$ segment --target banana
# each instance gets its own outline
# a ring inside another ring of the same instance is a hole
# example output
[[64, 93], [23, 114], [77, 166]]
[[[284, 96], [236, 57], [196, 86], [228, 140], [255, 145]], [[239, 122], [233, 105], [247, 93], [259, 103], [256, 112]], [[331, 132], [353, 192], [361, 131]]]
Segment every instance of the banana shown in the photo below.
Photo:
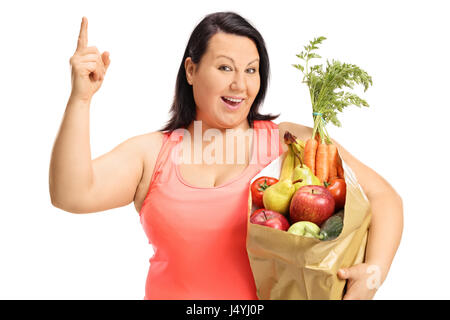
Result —
[[[305, 147], [305, 142], [299, 139], [288, 131], [286, 131], [284, 135], [284, 140], [287, 145], [291, 145], [292, 149], [296, 156], [296, 166], [301, 162], [299, 161], [303, 162], [304, 151]], [[300, 159], [297, 158], [300, 157]]]

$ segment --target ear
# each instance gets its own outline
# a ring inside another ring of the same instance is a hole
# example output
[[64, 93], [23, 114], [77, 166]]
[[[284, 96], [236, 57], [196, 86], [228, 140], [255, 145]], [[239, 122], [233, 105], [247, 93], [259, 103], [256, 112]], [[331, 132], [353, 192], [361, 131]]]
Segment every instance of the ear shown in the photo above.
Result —
[[185, 68], [186, 75], [187, 81], [191, 86], [193, 82], [193, 76], [195, 72], [195, 65], [192, 60], [191, 57], [187, 57], [184, 64]]

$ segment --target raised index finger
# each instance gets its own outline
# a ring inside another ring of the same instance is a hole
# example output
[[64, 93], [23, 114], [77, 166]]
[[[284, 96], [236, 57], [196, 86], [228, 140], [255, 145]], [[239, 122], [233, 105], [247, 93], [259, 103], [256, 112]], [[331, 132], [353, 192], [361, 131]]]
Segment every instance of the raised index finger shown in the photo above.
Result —
[[82, 19], [81, 27], [80, 28], [80, 32], [77, 45], [77, 51], [81, 49], [86, 48], [88, 43], [87, 26], [88, 22], [86, 17], [83, 16]]

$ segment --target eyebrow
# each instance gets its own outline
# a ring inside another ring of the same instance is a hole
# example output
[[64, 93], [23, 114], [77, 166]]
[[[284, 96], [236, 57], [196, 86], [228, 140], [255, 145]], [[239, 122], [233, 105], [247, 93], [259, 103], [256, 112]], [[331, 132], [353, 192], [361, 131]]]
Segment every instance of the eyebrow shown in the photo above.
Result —
[[[235, 61], [230, 57], [223, 55], [219, 55], [215, 58], [217, 59], [222, 57], [226, 58], [230, 60], [235, 64]], [[259, 60], [258, 58], [254, 59], [253, 61], [249, 62], [247, 66], [256, 61], [260, 61]]]

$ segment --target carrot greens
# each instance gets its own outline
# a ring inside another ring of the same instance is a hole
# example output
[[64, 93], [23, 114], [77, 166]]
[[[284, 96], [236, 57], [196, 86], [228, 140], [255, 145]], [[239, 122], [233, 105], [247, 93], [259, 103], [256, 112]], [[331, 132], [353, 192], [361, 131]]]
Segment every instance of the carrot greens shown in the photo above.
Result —
[[369, 107], [366, 101], [355, 94], [347, 91], [341, 90], [345, 87], [353, 89], [356, 84], [364, 85], [364, 93], [372, 83], [372, 78], [363, 70], [354, 64], [344, 63], [337, 60], [326, 61], [326, 66], [319, 64], [311, 66], [311, 59], [322, 58], [315, 51], [325, 38], [321, 36], [309, 42], [309, 45], [303, 47], [306, 49], [296, 56], [305, 62], [292, 65], [303, 72], [303, 76], [302, 83], [307, 83], [309, 90], [313, 112], [314, 125], [312, 138], [319, 134], [321, 143], [331, 144], [331, 140], [326, 129], [326, 124], [330, 122], [336, 126], [341, 127], [341, 122], [337, 119], [338, 112], [351, 105]]

